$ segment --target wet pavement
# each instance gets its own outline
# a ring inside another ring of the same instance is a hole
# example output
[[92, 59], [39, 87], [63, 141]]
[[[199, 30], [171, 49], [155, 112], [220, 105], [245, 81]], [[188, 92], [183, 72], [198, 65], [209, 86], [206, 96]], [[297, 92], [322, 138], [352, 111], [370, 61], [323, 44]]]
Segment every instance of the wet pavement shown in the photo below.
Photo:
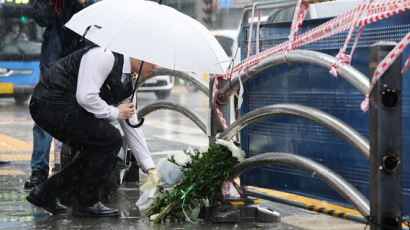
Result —
[[[30, 161], [32, 146], [32, 131], [33, 123], [30, 117], [27, 104], [21, 106], [15, 105], [12, 98], [0, 98], [0, 158], [13, 161], [8, 165], [0, 166], [0, 229], [287, 229], [291, 230], [308, 229], [333, 229], [348, 230], [365, 229], [365, 225], [281, 204], [261, 200], [261, 205], [277, 211], [281, 214], [282, 221], [274, 223], [249, 223], [227, 224], [215, 224], [204, 222], [194, 224], [186, 222], [167, 222], [159, 224], [154, 224], [141, 214], [135, 204], [140, 194], [139, 187], [146, 179], [145, 175], [140, 172], [140, 183], [132, 182], [123, 183], [106, 205], [120, 210], [120, 218], [73, 218], [70, 213], [56, 216], [50, 215], [42, 209], [32, 205], [25, 200], [29, 191], [23, 189], [24, 183], [30, 175]], [[173, 111], [160, 110], [146, 116], [143, 128], [150, 150], [155, 161], [177, 151], [181, 151], [189, 147], [206, 148], [208, 140], [206, 136], [193, 122]], [[189, 93], [182, 87], [176, 86], [173, 91], [169, 100], [188, 105], [206, 122], [206, 116], [208, 109], [208, 98], [199, 93]], [[141, 107], [157, 100], [153, 93], [138, 93], [138, 105]]]

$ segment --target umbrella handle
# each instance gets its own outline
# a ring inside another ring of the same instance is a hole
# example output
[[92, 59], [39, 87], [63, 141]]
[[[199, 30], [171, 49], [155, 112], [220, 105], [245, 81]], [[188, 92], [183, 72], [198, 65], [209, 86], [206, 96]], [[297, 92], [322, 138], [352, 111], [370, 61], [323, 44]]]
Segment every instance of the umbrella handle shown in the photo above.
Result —
[[102, 27], [98, 25], [89, 25], [84, 32], [80, 40], [81, 42], [84, 41], [86, 35], [89, 31], [91, 28], [92, 27], [97, 27], [95, 28], [101, 29]]
[[138, 123], [134, 125], [132, 125], [129, 121], [129, 119], [126, 120], [126, 122], [129, 126], [133, 128], [137, 128], [141, 126], [142, 126], [142, 125], [144, 122], [144, 118], [141, 118], [139, 122], [140, 123]]

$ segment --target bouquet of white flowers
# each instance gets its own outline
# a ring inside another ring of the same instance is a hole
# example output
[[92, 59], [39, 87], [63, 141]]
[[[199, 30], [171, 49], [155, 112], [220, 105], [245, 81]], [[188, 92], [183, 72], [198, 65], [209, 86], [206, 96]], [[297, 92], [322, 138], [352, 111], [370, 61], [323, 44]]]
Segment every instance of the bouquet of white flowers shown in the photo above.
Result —
[[[230, 142], [225, 142], [218, 144], [211, 144], [206, 152], [201, 152], [197, 149], [184, 150], [184, 155], [176, 154], [171, 156], [168, 160], [173, 163], [181, 166], [181, 170], [185, 178], [171, 190], [167, 190], [160, 196], [156, 198], [154, 202], [144, 213], [148, 216], [152, 216], [153, 221], [159, 223], [167, 217], [170, 217], [182, 220], [189, 219], [187, 212], [202, 203], [203, 199], [214, 196], [221, 191], [221, 184], [230, 177], [232, 169], [239, 161], [243, 159], [243, 152], [237, 149], [239, 147], [230, 146]], [[227, 145], [232, 148], [224, 146]]]

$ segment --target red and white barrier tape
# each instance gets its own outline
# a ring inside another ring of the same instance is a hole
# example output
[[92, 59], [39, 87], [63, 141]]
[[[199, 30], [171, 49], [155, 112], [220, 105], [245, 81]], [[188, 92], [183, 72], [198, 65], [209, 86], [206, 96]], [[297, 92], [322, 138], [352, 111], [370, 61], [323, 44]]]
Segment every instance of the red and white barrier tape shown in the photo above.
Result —
[[[289, 40], [285, 42], [266, 50], [259, 52], [258, 41], [257, 42], [257, 51], [255, 55], [250, 56], [250, 50], [255, 4], [253, 5], [252, 14], [248, 39], [248, 51], [247, 58], [243, 60], [231, 70], [227, 71], [226, 75], [219, 75], [222, 79], [230, 80], [233, 74], [242, 70], [246, 71], [249, 67], [258, 63], [262, 60], [277, 53], [285, 51], [285, 60], [287, 52], [292, 49], [306, 45], [342, 32], [350, 28], [349, 33], [343, 48], [336, 57], [342, 63], [350, 63], [351, 56], [355, 50], [358, 40], [365, 25], [382, 20], [394, 15], [401, 13], [410, 9], [410, 0], [391, 0], [377, 3], [362, 4], [355, 8], [342, 14], [339, 16], [315, 28], [296, 37], [297, 32], [301, 25], [308, 9], [308, 4], [302, 4], [302, 1], [298, 1], [299, 8], [295, 9], [294, 19], [292, 22], [291, 33], [289, 36]], [[370, 89], [361, 105], [362, 110], [365, 111], [368, 109], [368, 97], [376, 82], [384, 72], [404, 49], [408, 45], [409, 33], [393, 50], [378, 66], [375, 72]], [[360, 26], [349, 56], [345, 54], [345, 50], [350, 40], [355, 27]], [[227, 126], [226, 121], [216, 104], [217, 115], [225, 129]], [[402, 70], [402, 74], [405, 72], [410, 64], [409, 56]], [[369, 12], [365, 18], [360, 17], [366, 9]], [[213, 97], [214, 98], [217, 87], [217, 80], [215, 80]], [[336, 75], [337, 64], [335, 62], [334, 67], [334, 74]], [[259, 29], [259, 16], [258, 23], [257, 34]]]
[[230, 192], [230, 185], [232, 184], [239, 194], [243, 194], [243, 191], [241, 187], [231, 178], [230, 178], [228, 179], [227, 179], [222, 183], [221, 188], [222, 193], [223, 197], [226, 197]]
[[223, 127], [223, 129], [226, 129], [228, 126], [226, 121], [223, 115], [223, 114], [219, 108], [217, 104], [215, 104], [215, 108], [217, 112], [218, 117]]
[[236, 181], [231, 178], [230, 180], [236, 189], [240, 194], [243, 194], [243, 191], [242, 188], [235, 182]]
[[286, 56], [287, 52], [293, 49], [293, 43], [295, 39], [297, 33], [300, 28], [308, 10], [309, 6], [309, 2], [303, 2], [302, 0], [298, 0], [297, 4], [296, 5], [295, 10], [292, 21], [291, 30], [291, 31], [288, 37], [289, 41], [286, 48], [284, 56], [284, 57], [286, 61]]
[[215, 78], [213, 86], [212, 99], [213, 104], [215, 105], [215, 108], [217, 115], [218, 118], [223, 127], [223, 129], [226, 129], [228, 126], [226, 120], [223, 115], [223, 114], [219, 108], [216, 102], [216, 97], [215, 99], [216, 93], [217, 91], [219, 86], [218, 83], [218, 78], [220, 77], [212, 77]]
[[406, 48], [410, 41], [410, 31], [389, 53], [377, 66], [374, 72], [372, 80], [370, 84], [370, 86], [369, 90], [366, 95], [366, 97], [361, 104], [361, 108], [363, 112], [367, 111], [369, 107], [369, 96], [371, 93], [376, 83], [379, 79], [384, 73], [403, 51]]
[[[366, 4], [366, 0], [362, 0], [360, 9], [355, 16], [355, 20], [351, 23], [349, 32], [346, 38], [343, 48], [341, 48], [336, 56], [336, 62], [332, 64], [331, 68], [332, 69], [328, 72], [335, 77], [337, 77], [337, 72], [336, 67], [340, 64], [342, 63], [346, 64], [350, 63], [351, 59], [351, 55], [347, 55], [346, 52], [347, 47], [350, 42], [351, 38], [359, 20], [362, 16], [364, 11], [365, 11], [366, 6], [371, 4], [373, 0], [371, 0], [367, 3]], [[356, 36], [355, 42], [359, 41], [358, 40], [358, 37]]]
[[350, 64], [351, 63], [351, 59], [355, 50], [356, 47], [359, 39], [363, 30], [364, 26], [360, 26], [360, 27], [356, 35], [356, 37], [351, 49], [351, 52], [349, 56], [349, 59], [345, 59], [346, 64]]
[[404, 74], [410, 65], [410, 54], [407, 58], [407, 59], [401, 71], [401, 74], [404, 75]]
[[[410, 9], [410, 0], [394, 0], [392, 1], [388, 1], [373, 3], [365, 6], [361, 5], [352, 10], [348, 11], [337, 17], [311, 30], [296, 37], [293, 47], [294, 48], [309, 44], [322, 39], [344, 31], [350, 28], [356, 13], [362, 10], [362, 8], [374, 10], [368, 12], [368, 17], [359, 20], [356, 26], [363, 26], [389, 17]], [[232, 71], [228, 69], [226, 76], [230, 76], [237, 71], [246, 69], [258, 63], [265, 58], [286, 50], [289, 40], [276, 46], [252, 56], [248, 57], [235, 66]]]

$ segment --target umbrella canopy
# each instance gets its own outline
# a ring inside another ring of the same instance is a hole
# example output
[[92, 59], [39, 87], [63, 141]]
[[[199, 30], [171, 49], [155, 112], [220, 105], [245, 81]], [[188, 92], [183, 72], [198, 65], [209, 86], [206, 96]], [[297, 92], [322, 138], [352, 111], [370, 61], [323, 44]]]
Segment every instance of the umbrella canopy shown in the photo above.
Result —
[[170, 7], [150, 1], [136, 0], [105, 0], [96, 3], [82, 10], [73, 16], [66, 26], [82, 36], [89, 26], [91, 26], [86, 34], [85, 38], [106, 49], [149, 62], [171, 69], [183, 71], [214, 73], [215, 74], [224, 74], [229, 64], [229, 59], [221, 46], [211, 33], [202, 24], [190, 17]]

